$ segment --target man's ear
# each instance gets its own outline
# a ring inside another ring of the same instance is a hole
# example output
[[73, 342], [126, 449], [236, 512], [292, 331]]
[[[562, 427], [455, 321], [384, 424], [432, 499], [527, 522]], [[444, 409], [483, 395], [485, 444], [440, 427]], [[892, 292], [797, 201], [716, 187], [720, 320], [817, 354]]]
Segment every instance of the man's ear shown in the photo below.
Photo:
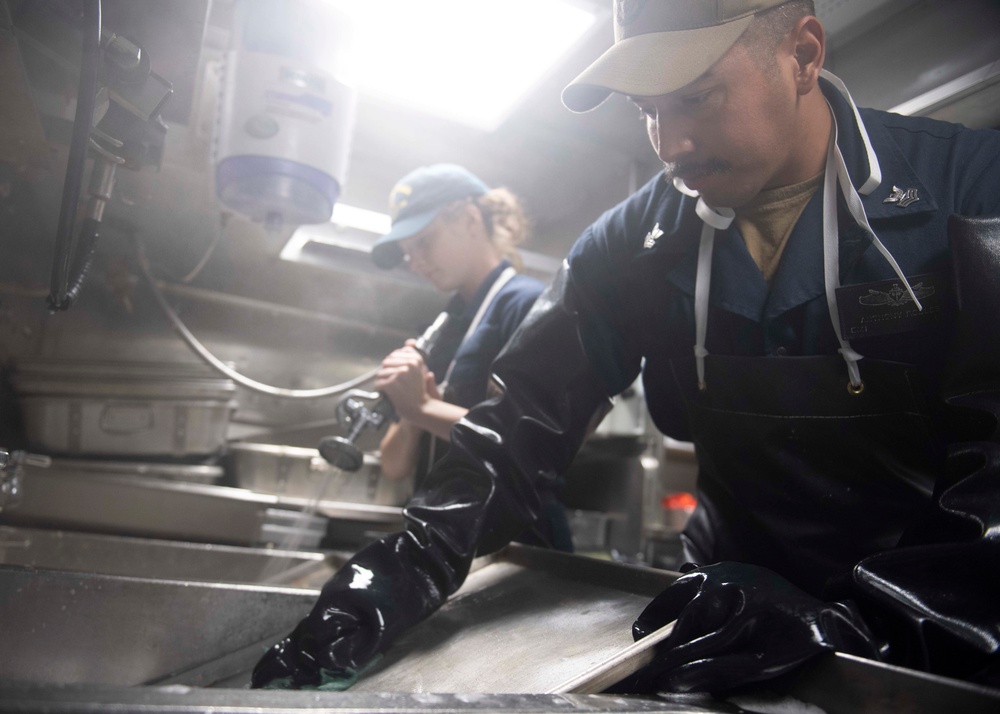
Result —
[[799, 20], [786, 39], [790, 44], [795, 62], [795, 78], [798, 94], [803, 95], [808, 93], [816, 87], [820, 71], [823, 66], [825, 58], [825, 30], [819, 20], [813, 16], [806, 16]]

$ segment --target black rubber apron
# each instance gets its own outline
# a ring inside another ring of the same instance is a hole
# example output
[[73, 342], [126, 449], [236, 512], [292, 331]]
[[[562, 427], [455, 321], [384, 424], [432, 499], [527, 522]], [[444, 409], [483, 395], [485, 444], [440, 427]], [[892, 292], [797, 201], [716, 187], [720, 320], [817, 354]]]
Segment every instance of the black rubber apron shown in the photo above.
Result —
[[705, 367], [707, 390], [698, 389], [694, 358], [673, 361], [671, 368], [682, 394], [699, 460], [699, 502], [686, 530], [685, 556], [701, 565], [728, 559], [767, 566], [818, 596], [827, 578], [845, 573], [864, 556], [895, 546], [901, 534], [930, 500], [935, 474], [940, 473], [941, 461], [931, 438], [930, 421], [915, 373], [904, 365], [868, 360], [864, 361], [864, 388], [859, 395], [848, 391], [843, 360], [838, 357], [787, 357], [759, 358], [708, 356]]
[[[711, 356], [705, 348], [714, 233], [729, 227], [735, 213], [731, 209], [711, 207], [699, 196], [696, 209], [703, 222], [695, 290], [695, 342], [693, 358], [674, 360], [670, 366], [682, 394], [699, 460], [699, 504], [685, 532], [686, 556], [700, 565], [730, 559], [768, 566], [817, 596], [828, 578], [844, 574], [866, 555], [895, 546], [900, 536], [930, 500], [935, 474], [940, 472], [919, 375], [910, 366], [863, 359], [842, 336], [835, 291], [839, 285], [838, 187], [853, 220], [867, 229], [875, 246], [891, 265], [917, 307], [923, 309], [897, 263], [872, 230], [837, 143], [838, 124], [831, 110], [832, 123], [823, 188], [823, 257], [827, 303], [841, 355], [806, 357], [745, 357]], [[880, 167], [855, 107], [857, 126], [868, 155], [870, 175], [859, 191], [869, 194], [881, 181]], [[824, 76], [854, 105], [844, 85], [825, 71]], [[678, 180], [677, 189], [696, 196]]]

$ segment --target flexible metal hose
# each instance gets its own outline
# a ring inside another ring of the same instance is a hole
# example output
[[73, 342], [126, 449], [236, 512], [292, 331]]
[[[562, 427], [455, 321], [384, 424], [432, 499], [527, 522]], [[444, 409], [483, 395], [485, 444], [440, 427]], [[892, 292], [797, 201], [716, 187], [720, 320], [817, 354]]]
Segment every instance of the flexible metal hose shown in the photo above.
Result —
[[244, 387], [257, 392], [277, 397], [297, 399], [307, 399], [327, 397], [341, 394], [372, 380], [379, 369], [377, 367], [352, 380], [328, 387], [309, 389], [290, 389], [271, 386], [246, 377], [217, 358], [191, 333], [168, 303], [151, 272], [141, 242], [137, 239], [135, 243], [140, 270], [157, 302], [178, 333], [185, 342], [200, 358], [217, 371]]

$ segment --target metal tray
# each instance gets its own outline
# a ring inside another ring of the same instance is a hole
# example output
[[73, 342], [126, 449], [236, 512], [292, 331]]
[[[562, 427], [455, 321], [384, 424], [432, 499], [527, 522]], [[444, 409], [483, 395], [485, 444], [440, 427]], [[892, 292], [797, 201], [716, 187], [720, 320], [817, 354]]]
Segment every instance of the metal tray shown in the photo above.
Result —
[[363, 676], [349, 691], [458, 693], [591, 693], [601, 691], [648, 663], [652, 646], [669, 634], [669, 626], [635, 643], [631, 637], [631, 624], [650, 600], [680, 576], [675, 572], [621, 564], [515, 544], [478, 561], [463, 586], [441, 609], [398, 639], [372, 671]]
[[168, 364], [133, 362], [98, 362], [51, 360], [21, 365], [12, 377], [12, 384], [20, 399], [29, 447], [35, 452], [73, 456], [113, 456], [174, 458], [211, 455], [222, 451], [232, 411], [236, 408], [234, 383], [197, 364]]

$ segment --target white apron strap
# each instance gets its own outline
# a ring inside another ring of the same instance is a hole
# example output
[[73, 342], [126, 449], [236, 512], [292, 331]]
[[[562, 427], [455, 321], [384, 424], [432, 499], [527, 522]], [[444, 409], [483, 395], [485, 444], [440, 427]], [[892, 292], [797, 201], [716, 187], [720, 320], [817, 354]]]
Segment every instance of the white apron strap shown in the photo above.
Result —
[[[484, 298], [460, 343], [458, 349], [465, 343], [478, 327], [488, 309], [495, 299], [500, 290], [517, 274], [513, 266], [508, 266], [497, 278]], [[455, 359], [452, 359], [444, 378], [439, 385], [439, 390], [444, 393], [455, 365]]]

